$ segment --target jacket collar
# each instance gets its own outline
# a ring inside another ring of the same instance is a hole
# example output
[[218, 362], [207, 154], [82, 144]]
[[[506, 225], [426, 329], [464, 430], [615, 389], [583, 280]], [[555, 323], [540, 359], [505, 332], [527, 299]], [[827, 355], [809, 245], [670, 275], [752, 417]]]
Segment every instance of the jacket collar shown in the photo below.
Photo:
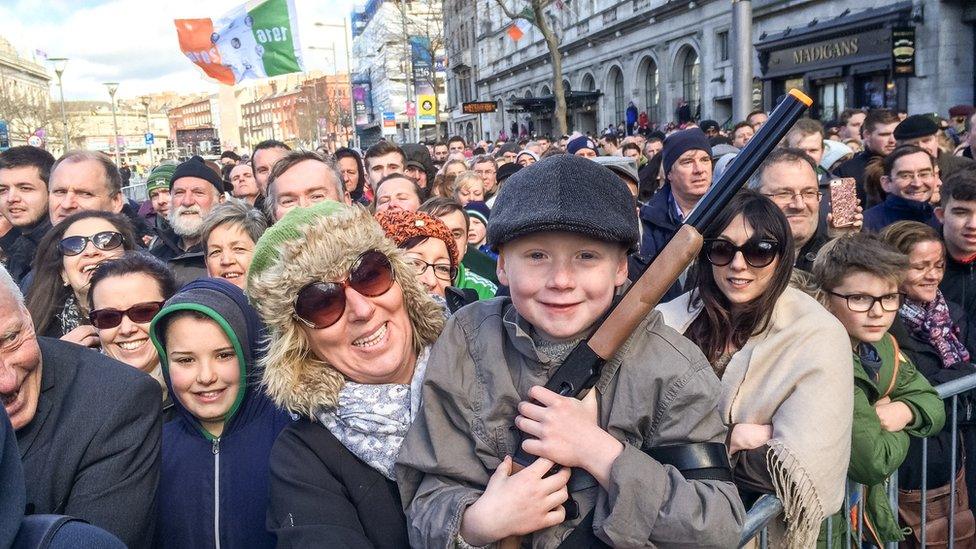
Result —
[[926, 217], [931, 217], [933, 214], [933, 209], [930, 203], [911, 200], [889, 193], [885, 199], [884, 204], [885, 209], [896, 211], [905, 212], [913, 216]]
[[676, 230], [681, 223], [676, 217], [673, 205], [673, 195], [671, 189], [670, 184], [665, 184], [662, 188], [657, 191], [652, 197], [640, 210], [640, 218], [653, 225], [670, 230]]

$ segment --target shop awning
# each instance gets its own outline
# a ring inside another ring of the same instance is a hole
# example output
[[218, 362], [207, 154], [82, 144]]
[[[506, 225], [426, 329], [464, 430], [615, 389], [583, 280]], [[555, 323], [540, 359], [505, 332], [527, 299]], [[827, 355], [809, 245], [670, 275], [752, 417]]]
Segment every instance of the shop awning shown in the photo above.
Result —
[[[512, 113], [530, 112], [535, 113], [546, 113], [553, 112], [555, 108], [555, 99], [553, 95], [524, 98], [517, 98], [512, 101], [507, 102], [506, 111]], [[566, 93], [567, 108], [572, 109], [583, 108], [594, 105], [603, 94], [598, 90], [592, 91], [570, 91]]]

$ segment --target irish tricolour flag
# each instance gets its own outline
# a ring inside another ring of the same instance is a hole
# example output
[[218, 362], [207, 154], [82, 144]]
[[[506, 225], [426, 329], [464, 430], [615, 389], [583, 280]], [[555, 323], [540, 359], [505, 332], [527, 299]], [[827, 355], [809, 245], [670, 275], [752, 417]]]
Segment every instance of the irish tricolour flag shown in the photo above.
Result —
[[225, 84], [231, 85], [249, 78], [261, 78], [303, 71], [300, 43], [297, 33], [296, 15], [293, 0], [252, 0], [217, 19], [175, 19], [181, 49], [190, 60], [199, 66], [211, 77]]

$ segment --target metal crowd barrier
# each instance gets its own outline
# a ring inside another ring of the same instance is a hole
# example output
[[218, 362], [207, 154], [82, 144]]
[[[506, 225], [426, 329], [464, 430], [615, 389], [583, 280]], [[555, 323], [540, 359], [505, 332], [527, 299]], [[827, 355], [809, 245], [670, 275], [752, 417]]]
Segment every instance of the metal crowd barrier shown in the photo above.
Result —
[[146, 180], [133, 176], [130, 180], [130, 185], [123, 187], [122, 190], [125, 197], [138, 203], [141, 203], [148, 199], [148, 194], [146, 190]]
[[[976, 373], [955, 380], [934, 386], [941, 400], [951, 399], [949, 419], [951, 432], [950, 491], [948, 522], [948, 547], [952, 549], [955, 545], [954, 533], [955, 521], [956, 483], [958, 436], [958, 425], [957, 414], [959, 394], [976, 388]], [[750, 545], [758, 536], [758, 548], [768, 549], [768, 524], [782, 513], [783, 507], [779, 499], [772, 495], [763, 495], [755, 503], [747, 514], [740, 539], [739, 547]], [[922, 547], [926, 547], [926, 514], [928, 439], [922, 439], [921, 492], [920, 513], [922, 526], [919, 540]], [[851, 517], [850, 496], [854, 491], [858, 491], [860, 504], [854, 539], [862, 539], [864, 501], [866, 494], [864, 486], [848, 481], [844, 507], [844, 517]], [[843, 525], [834, 525], [832, 516], [827, 521], [827, 549], [833, 549], [832, 533], [834, 527], [844, 527], [845, 533], [843, 545], [844, 549], [852, 549], [852, 538], [849, 521], [845, 520]], [[897, 519], [898, 499], [897, 469], [888, 480], [888, 497]], [[885, 543], [885, 549], [898, 549], [898, 542]]]

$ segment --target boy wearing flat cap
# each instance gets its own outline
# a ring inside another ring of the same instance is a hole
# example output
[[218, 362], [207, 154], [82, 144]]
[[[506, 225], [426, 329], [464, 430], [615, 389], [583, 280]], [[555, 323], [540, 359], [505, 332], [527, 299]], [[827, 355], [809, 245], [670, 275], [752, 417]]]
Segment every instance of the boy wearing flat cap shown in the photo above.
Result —
[[[463, 307], [449, 320], [431, 352], [419, 414], [400, 451], [397, 471], [412, 547], [485, 546], [510, 536], [531, 536], [531, 547], [588, 546], [660, 546], [735, 547], [745, 513], [726, 467], [724, 427], [716, 408], [720, 385], [698, 348], [663, 323], [658, 313], [652, 311], [603, 369], [600, 378], [583, 400], [560, 396], [542, 387], [574, 347], [591, 334], [627, 278], [627, 254], [638, 244], [638, 222], [631, 193], [615, 173], [585, 158], [559, 154], [534, 164], [513, 175], [499, 194], [488, 225], [488, 242], [498, 253], [498, 279], [510, 288], [511, 295]], [[659, 451], [692, 447], [718, 449], [725, 464], [702, 474], [681, 473], [694, 467], [674, 463]], [[517, 428], [528, 435], [521, 448], [540, 458], [514, 475], [511, 457], [517, 450]], [[546, 475], [555, 464], [559, 472]]]

